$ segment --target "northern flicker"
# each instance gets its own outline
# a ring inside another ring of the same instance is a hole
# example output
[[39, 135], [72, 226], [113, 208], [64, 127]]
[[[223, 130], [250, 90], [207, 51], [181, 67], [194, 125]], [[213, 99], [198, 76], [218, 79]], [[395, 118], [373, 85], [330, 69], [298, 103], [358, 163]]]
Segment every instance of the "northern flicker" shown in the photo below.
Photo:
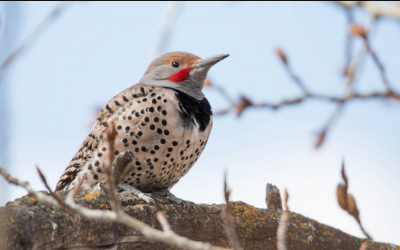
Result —
[[117, 132], [114, 142], [114, 155], [118, 155], [128, 151], [132, 151], [134, 160], [126, 167], [120, 179], [120, 184], [131, 187], [144, 193], [150, 193], [156, 191], [168, 191], [183, 176], [191, 169], [199, 157], [207, 143], [212, 125], [212, 113], [210, 104], [201, 91], [208, 72], [212, 66], [230, 55], [220, 55], [204, 59], [186, 52], [171, 52], [163, 55], [153, 61], [138, 84], [134, 85], [117, 95], [108, 102], [98, 114], [94, 127], [58, 181], [56, 191], [73, 188], [77, 184], [79, 179], [86, 173], [88, 178], [83, 182], [82, 188], [90, 189], [105, 180], [104, 165], [109, 149], [107, 145], [105, 132], [107, 124], [113, 121]]

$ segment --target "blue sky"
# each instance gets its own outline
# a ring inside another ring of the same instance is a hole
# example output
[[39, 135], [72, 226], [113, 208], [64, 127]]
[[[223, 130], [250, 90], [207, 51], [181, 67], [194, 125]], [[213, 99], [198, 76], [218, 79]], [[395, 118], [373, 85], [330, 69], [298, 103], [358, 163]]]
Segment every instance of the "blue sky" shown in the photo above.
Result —
[[[354, 219], [339, 208], [335, 199], [336, 186], [341, 181], [340, 172], [341, 161], [345, 157], [351, 192], [356, 198], [365, 228], [376, 240], [400, 244], [400, 234], [397, 229], [400, 222], [400, 187], [398, 183], [400, 172], [400, 102], [369, 100], [349, 103], [332, 129], [322, 149], [314, 150], [314, 135], [325, 123], [335, 108], [334, 104], [317, 101], [309, 101], [299, 105], [282, 108], [278, 111], [249, 109], [239, 118], [232, 113], [216, 118], [207, 147], [193, 169], [171, 190], [178, 197], [200, 203], [223, 203], [223, 172], [227, 169], [229, 184], [232, 188], [232, 200], [240, 200], [265, 209], [265, 183], [273, 183], [281, 189], [287, 188], [290, 194], [289, 206], [294, 211], [357, 236], [363, 236]], [[14, 176], [29, 181], [36, 189], [44, 189], [36, 172], [35, 165], [40, 167], [53, 187], [91, 128], [90, 123], [97, 107], [103, 105], [117, 93], [138, 82], [143, 73], [159, 32], [160, 22], [166, 3], [160, 2], [84, 2], [72, 4], [7, 70], [7, 76], [1, 84], [6, 84], [10, 119], [10, 138], [7, 168]], [[232, 55], [211, 69], [209, 76], [213, 82], [222, 86], [234, 97], [244, 94], [253, 100], [275, 102], [299, 95], [300, 91], [288, 76], [275, 54], [277, 45], [285, 50], [294, 70], [314, 92], [332, 95], [342, 95], [344, 88], [344, 79], [340, 73], [345, 61], [346, 17], [344, 11], [333, 3], [227, 2], [183, 2], [165, 51], [187, 51], [203, 57], [227, 53]], [[400, 54], [400, 31], [398, 21], [383, 20], [375, 25], [371, 43], [386, 68], [389, 80], [396, 90], [400, 91], [400, 75], [398, 69]], [[11, 30], [17, 37], [15, 45], [19, 44], [58, 2], [23, 2], [16, 5], [20, 15], [18, 30]], [[368, 55], [354, 86], [358, 92], [365, 93], [382, 90], [383, 86], [379, 72]], [[204, 89], [205, 93], [215, 111], [224, 108], [229, 104], [212, 89]], [[25, 194], [24, 189], [8, 186], [7, 197], [1, 196], [1, 204]], [[359, 24], [370, 25], [370, 16], [358, 9], [355, 16]]]

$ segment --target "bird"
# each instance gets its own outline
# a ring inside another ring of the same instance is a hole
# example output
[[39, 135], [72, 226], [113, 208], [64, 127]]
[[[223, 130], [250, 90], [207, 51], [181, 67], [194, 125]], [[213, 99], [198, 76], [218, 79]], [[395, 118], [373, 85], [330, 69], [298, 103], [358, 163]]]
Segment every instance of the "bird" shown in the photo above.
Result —
[[156, 192], [165, 193], [180, 201], [168, 191], [191, 169], [202, 153], [208, 141], [213, 122], [212, 108], [202, 91], [208, 72], [212, 66], [230, 55], [223, 54], [203, 59], [191, 53], [175, 51], [167, 53], [159, 57], [152, 62], [138, 83], [128, 88], [112, 98], [99, 112], [92, 130], [87, 137], [59, 179], [55, 191], [69, 190], [75, 187], [82, 178], [86, 178], [82, 183], [81, 189], [91, 189], [106, 179], [105, 164], [110, 148], [106, 141], [106, 131], [109, 124], [114, 123], [116, 133], [113, 143], [113, 154], [117, 156], [131, 151], [133, 160], [126, 166], [118, 181], [118, 186], [135, 194], [147, 202], [151, 202], [152, 198], [146, 194]]

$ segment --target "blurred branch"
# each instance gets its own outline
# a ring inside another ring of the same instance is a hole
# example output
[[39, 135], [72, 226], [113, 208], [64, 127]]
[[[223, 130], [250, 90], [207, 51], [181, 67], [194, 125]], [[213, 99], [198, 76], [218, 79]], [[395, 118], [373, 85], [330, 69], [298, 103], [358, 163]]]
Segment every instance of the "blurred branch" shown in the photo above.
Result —
[[[283, 64], [287, 73], [294, 83], [302, 90], [302, 94], [296, 97], [275, 103], [265, 102], [254, 102], [248, 97], [241, 95], [239, 102], [232, 101], [233, 99], [223, 87], [212, 82], [208, 79], [204, 86], [215, 89], [230, 104], [227, 108], [214, 112], [214, 116], [222, 115], [234, 111], [239, 116], [248, 108], [263, 108], [275, 110], [279, 109], [283, 107], [298, 104], [308, 100], [317, 100], [336, 103], [337, 107], [332, 114], [324, 126], [320, 130], [316, 137], [316, 149], [322, 146], [330, 129], [339, 116], [346, 104], [353, 100], [381, 99], [400, 100], [400, 93], [395, 92], [391, 87], [388, 81], [385, 70], [375, 51], [371, 48], [368, 37], [368, 33], [363, 27], [352, 24], [353, 20], [353, 14], [349, 7], [346, 11], [348, 18], [348, 24], [350, 28], [346, 41], [345, 48], [346, 62], [344, 72], [346, 79], [346, 86], [343, 96], [335, 96], [319, 94], [309, 90], [301, 79], [293, 70], [286, 55], [282, 49], [277, 48], [276, 53], [278, 57]], [[367, 94], [358, 93], [354, 91], [353, 86], [356, 77], [364, 60], [366, 52], [371, 55], [375, 64], [380, 71], [382, 80], [386, 89], [383, 91], [372, 92]], [[364, 47], [361, 47], [358, 53], [352, 54], [354, 36], [360, 36], [364, 41]], [[374, 24], [375, 18], [371, 25], [370, 30]]]
[[167, 45], [174, 27], [175, 22], [183, 4], [182, 2], [176, 1], [169, 1], [163, 11], [162, 16], [160, 21], [160, 25], [159, 32], [157, 36], [157, 39], [153, 48], [150, 52], [148, 57], [145, 63], [146, 66], [150, 64], [154, 59], [164, 53], [166, 50]]
[[375, 2], [367, 1], [336, 1], [337, 3], [346, 8], [351, 8], [355, 6], [361, 7], [362, 8], [376, 17], [387, 17], [391, 18], [400, 19], [400, 6], [395, 4], [395, 3], [388, 4], [382, 5], [384, 4], [376, 4]]
[[69, 5], [73, 3], [74, 2], [62, 2], [56, 6], [39, 24], [37, 27], [35, 27], [31, 34], [29, 34], [27, 38], [24, 40], [22, 42], [15, 50], [10, 53], [3, 62], [0, 67], [0, 77], [1, 77], [4, 71], [9, 64], [17, 58], [23, 52], [30, 46], [33, 44], [33, 43], [39, 36], [41, 34], [53, 23], [60, 14], [66, 10]]

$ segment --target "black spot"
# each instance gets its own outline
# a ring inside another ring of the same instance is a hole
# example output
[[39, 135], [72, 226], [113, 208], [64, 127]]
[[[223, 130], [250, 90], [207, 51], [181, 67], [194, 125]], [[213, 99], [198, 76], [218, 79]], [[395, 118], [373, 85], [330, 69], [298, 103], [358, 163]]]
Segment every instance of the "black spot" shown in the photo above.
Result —
[[156, 152], [153, 150], [150, 151], [151, 154], [155, 154]]
[[158, 116], [157, 118], [156, 116], [154, 119], [154, 122], [158, 122], [159, 120]]
[[167, 125], [167, 121], [166, 120], [162, 120], [162, 125], [166, 126]]
[[135, 148], [135, 152], [139, 152], [141, 150], [139, 148]]
[[112, 113], [113, 112], [109, 105], [107, 103], [106, 108], [107, 110]]
[[132, 111], [131, 112], [132, 115], [135, 114], [136, 110], [134, 110]]
[[88, 169], [90, 170], [94, 169], [93, 168], [92, 164], [89, 164]]
[[160, 100], [161, 100], [161, 96], [158, 96], [157, 99]]
[[140, 116], [140, 113], [138, 112], [136, 112], [135, 116], [138, 117]]
[[135, 94], [132, 95], [133, 98], [137, 98], [138, 96]]
[[129, 145], [130, 144], [126, 143], [125, 142], [124, 147], [128, 147]]
[[153, 130], [155, 129], [155, 125], [150, 125], [150, 129]]
[[143, 94], [144, 96], [145, 92], [145, 91], [143, 87], [140, 87], [140, 90]]
[[162, 108], [161, 106], [158, 106], [157, 109], [159, 112], [163, 109]]
[[165, 117], [167, 115], [167, 111], [165, 110], [163, 110], [162, 113]]
[[118, 106], [121, 106], [119, 102], [117, 101], [113, 102]]
[[164, 130], [164, 134], [167, 135], [169, 135], [169, 131], [168, 130]]
[[100, 153], [98, 153], [98, 157], [101, 157], [103, 155], [100, 151]]
[[124, 96], [122, 97], [125, 102], [126, 102], [130, 101]]
[[166, 160], [163, 164], [163, 165], [167, 165], [168, 162]]
[[94, 165], [97, 166], [99, 166], [100, 162], [99, 164], [99, 161], [96, 161]]
[[141, 126], [145, 126], [146, 124], [147, 123], [143, 121], [141, 124]]
[[160, 140], [161, 144], [165, 144], [166, 142], [166, 140], [164, 139], [162, 139]]
[[119, 125], [117, 127], [118, 130], [122, 129], [122, 127], [123, 126]]
[[145, 112], [143, 108], [140, 112], [142, 113], [140, 114], [144, 114]]
[[173, 162], [174, 160], [174, 158], [170, 158], [172, 159], [169, 161]]
[[184, 151], [182, 150], [180, 153], [180, 155], [183, 155]]
[[184, 164], [183, 167], [184, 169], [186, 166], [186, 164]]
[[142, 101], [145, 102], [147, 101], [147, 98], [143, 98]]
[[96, 174], [94, 174], [93, 177], [93, 179], [97, 180], [98, 179], [98, 175]]
[[123, 143], [127, 143], [128, 139], [127, 141], [127, 138], [124, 138], [123, 141]]
[[140, 130], [138, 133], [139, 136], [142, 136], [143, 134], [142, 130], [141, 132]]
[[173, 150], [173, 148], [168, 148], [168, 152], [172, 152]]
[[[137, 170], [140, 171], [142, 170], [142, 167], [138, 167]], [[139, 176], [139, 175], [138, 174], [138, 176]]]
[[131, 131], [130, 136], [134, 136], [135, 134], [136, 133], [132, 132]]
[[149, 110], [151, 113], [154, 112], [154, 107], [150, 107]]
[[146, 152], [147, 151], [146, 147], [143, 146], [142, 148], [141, 146], [141, 150], [144, 152]]
[[114, 154], [117, 155], [119, 154], [119, 151], [117, 150], [115, 150]]
[[153, 104], [156, 104], [157, 102], [156, 98], [155, 100], [154, 98], [152, 101]]
[[158, 128], [157, 131], [158, 134], [162, 134], [162, 129]]
[[96, 171], [99, 173], [103, 172], [102, 171], [102, 170], [99, 166]]
[[173, 141], [172, 144], [173, 146], [177, 146], [178, 145], [177, 141]]
[[137, 160], [135, 164], [139, 166], [142, 164], [138, 161]]
[[159, 150], [159, 146], [157, 145], [155, 145], [154, 148], [155, 150]]
[[144, 121], [147, 122], [149, 122], [151, 120], [147, 117], [145, 117]]
[[139, 100], [136, 102], [140, 104], [142, 102]]
[[192, 155], [191, 153], [190, 158], [192, 158], [193, 154]]
[[128, 126], [126, 126], [125, 130], [130, 130], [130, 127]]
[[166, 157], [169, 158], [170, 156], [169, 152], [168, 154], [167, 152]]
[[167, 103], [167, 99], [164, 99], [163, 102], [166, 103]]
[[154, 162], [158, 162], [158, 158], [154, 158], [153, 162], [154, 160]]
[[102, 151], [106, 151], [106, 147], [102, 147]]
[[128, 116], [128, 120], [132, 120], [132, 116]]
[[135, 176], [135, 172], [133, 172], [132, 171], [131, 176]]

